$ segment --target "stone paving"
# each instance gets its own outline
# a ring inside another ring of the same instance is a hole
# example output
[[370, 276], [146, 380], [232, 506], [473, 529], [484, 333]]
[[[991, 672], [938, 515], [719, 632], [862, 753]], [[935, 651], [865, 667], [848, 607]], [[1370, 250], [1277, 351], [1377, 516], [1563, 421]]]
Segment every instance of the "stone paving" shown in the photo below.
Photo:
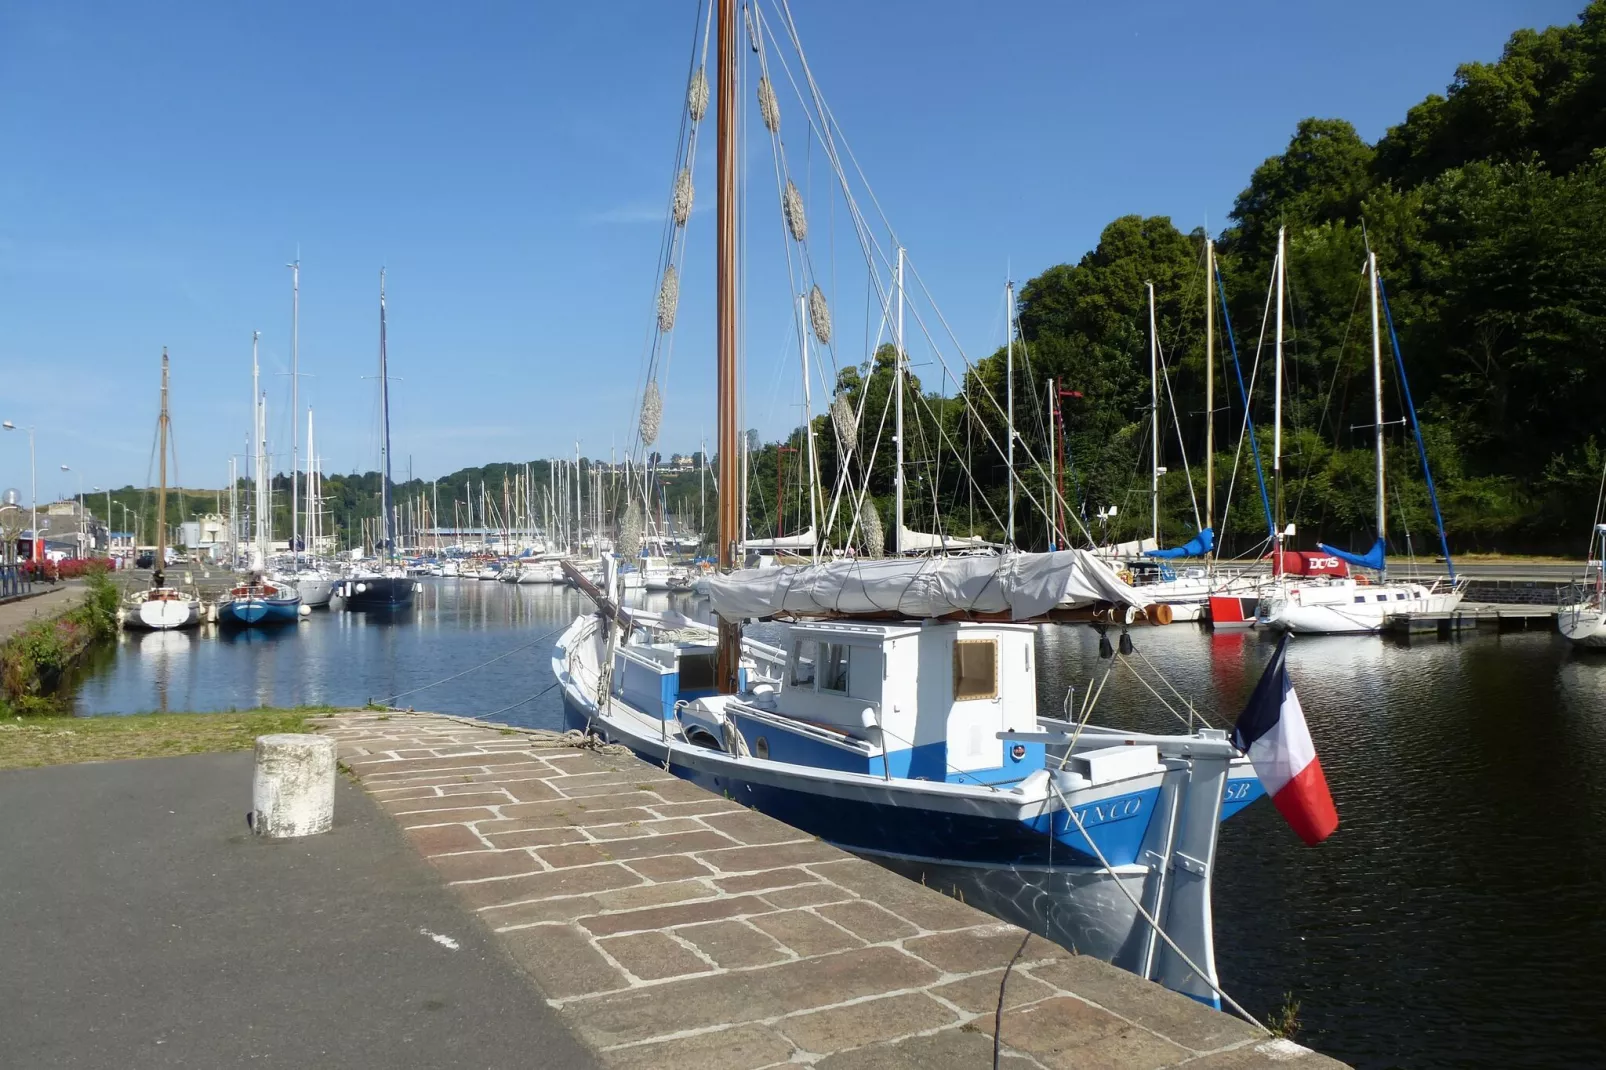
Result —
[[35, 594], [0, 604], [0, 643], [6, 640], [36, 619], [57, 616], [75, 607], [83, 599], [84, 591], [83, 585], [74, 583], [51, 589], [47, 584], [35, 584]]
[[628, 755], [599, 754], [544, 735], [435, 714], [341, 713], [318, 723], [339, 741], [343, 763], [396, 819], [466, 905], [479, 915], [570, 1027], [610, 1065], [631, 1070], [746, 1070], [799, 1063], [829, 1070], [937, 1070], [991, 1066], [1001, 982], [1011, 961], [1002, 1014], [1001, 1065], [1016, 1068], [1106, 1067], [1317, 1068], [1342, 1065], [1096, 960], [1082, 957], [682, 780]]

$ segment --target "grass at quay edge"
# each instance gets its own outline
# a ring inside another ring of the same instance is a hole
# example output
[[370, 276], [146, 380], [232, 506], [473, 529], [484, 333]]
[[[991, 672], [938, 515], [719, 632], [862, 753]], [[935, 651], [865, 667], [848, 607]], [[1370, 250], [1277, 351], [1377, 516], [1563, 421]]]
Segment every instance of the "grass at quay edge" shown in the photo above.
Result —
[[292, 708], [262, 708], [212, 713], [150, 713], [120, 716], [79, 717], [67, 716], [23, 716], [0, 721], [0, 770], [250, 749], [260, 734], [305, 732], [309, 719], [336, 712], [335, 707], [300, 707]]

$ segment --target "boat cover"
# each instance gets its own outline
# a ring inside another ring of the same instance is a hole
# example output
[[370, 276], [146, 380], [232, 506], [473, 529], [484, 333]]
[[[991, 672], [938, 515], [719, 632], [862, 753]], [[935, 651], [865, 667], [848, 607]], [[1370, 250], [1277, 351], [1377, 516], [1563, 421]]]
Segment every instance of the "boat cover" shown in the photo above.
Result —
[[1385, 564], [1385, 541], [1380, 537], [1365, 554], [1357, 554], [1318, 542], [1318, 549], [1332, 555], [1352, 565], [1369, 568], [1374, 570], [1383, 571]]
[[807, 615], [861, 615], [891, 613], [908, 618], [932, 618], [963, 612], [1008, 613], [1015, 621], [1039, 616], [1056, 607], [1075, 607], [1101, 602], [1143, 607], [1152, 601], [1124, 583], [1088, 551], [1075, 549], [1057, 552], [928, 559], [839, 560], [813, 565], [747, 570], [708, 576], [706, 583], [714, 611], [728, 620], [769, 617], [784, 613]]
[[1159, 559], [1173, 559], [1203, 556], [1212, 550], [1214, 542], [1213, 528], [1207, 527], [1198, 532], [1195, 536], [1182, 546], [1173, 548], [1144, 551], [1143, 557]]
[[792, 536], [780, 536], [769, 538], [748, 539], [741, 543], [741, 550], [746, 551], [811, 550], [815, 548], [817, 541], [813, 526], [800, 533]]
[[971, 549], [984, 549], [992, 545], [980, 536], [955, 536], [915, 531], [903, 526], [899, 543], [902, 553]]

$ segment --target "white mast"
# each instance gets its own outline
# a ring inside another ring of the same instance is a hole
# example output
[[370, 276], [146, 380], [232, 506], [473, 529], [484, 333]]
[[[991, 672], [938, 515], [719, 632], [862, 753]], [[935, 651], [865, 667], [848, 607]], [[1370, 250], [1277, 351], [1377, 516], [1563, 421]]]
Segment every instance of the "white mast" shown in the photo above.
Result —
[[1282, 432], [1283, 355], [1283, 325], [1285, 274], [1285, 228], [1279, 227], [1277, 250], [1275, 263], [1276, 293], [1274, 368], [1274, 420], [1273, 469], [1276, 500], [1275, 533], [1275, 547], [1278, 553], [1274, 560], [1274, 573], [1280, 572], [1283, 537], [1281, 452]]
[[897, 251], [896, 278], [896, 322], [894, 391], [895, 397], [895, 469], [894, 474], [895, 500], [892, 545], [893, 556], [900, 556], [903, 551], [902, 535], [904, 528], [904, 381], [905, 352], [904, 321], [904, 249], [900, 246]]
[[[297, 544], [299, 535], [297, 471], [299, 460], [299, 440], [296, 414], [299, 410], [298, 391], [299, 274], [299, 257], [291, 264], [293, 284], [292, 315], [292, 398], [291, 417], [293, 442], [290, 471], [291, 479], [291, 504], [290, 513], [292, 525], [290, 544], [293, 570], [299, 571], [299, 555]], [[311, 448], [309, 439], [309, 453]]]
[[261, 438], [258, 451], [259, 541], [258, 552], [264, 568], [271, 548], [271, 468], [266, 437], [267, 419], [267, 394], [263, 391], [259, 405], [259, 423]]
[[[1205, 406], [1207, 423], [1206, 432], [1206, 505], [1205, 527], [1213, 530], [1215, 497], [1214, 468], [1214, 318], [1215, 290], [1213, 240], [1206, 238], [1206, 334], [1206, 399]], [[1208, 553], [1206, 557], [1207, 563], [1213, 555]]]
[[1147, 283], [1148, 301], [1151, 369], [1151, 534], [1157, 545], [1159, 538], [1159, 506], [1160, 484], [1159, 445], [1160, 441], [1158, 397], [1158, 351], [1154, 289], [1152, 283]]
[[1006, 282], [1006, 447], [1007, 493], [1008, 502], [1006, 547], [1011, 550], [1016, 548], [1015, 531], [1015, 479], [1014, 448], [1015, 444], [1013, 370], [1014, 300], [1013, 282]]
[[1379, 285], [1375, 252], [1368, 252], [1368, 266], [1370, 278], [1370, 291], [1373, 361], [1374, 399], [1377, 539], [1381, 543], [1385, 538], [1386, 515], [1385, 474], [1385, 451], [1383, 413], [1383, 394], [1379, 308]]
[[252, 568], [260, 568], [266, 566], [263, 551], [263, 457], [264, 435], [260, 393], [260, 374], [258, 356], [259, 331], [253, 331], [252, 364], [252, 408], [253, 424], [251, 440], [251, 451], [255, 454], [252, 472], [253, 482], [253, 539]]
[[315, 483], [313, 474], [314, 442], [314, 427], [312, 407], [308, 407], [308, 437], [307, 492], [306, 500], [308, 545], [316, 552], [316, 528], [315, 521], [316, 511]]
[[575, 457], [574, 480], [575, 500], [574, 521], [577, 550], [583, 547], [583, 513], [581, 469], [580, 464], [580, 442], [576, 439], [575, 448]]
[[1049, 504], [1049, 514], [1048, 518], [1049, 530], [1048, 547], [1050, 551], [1058, 549], [1057, 536], [1058, 507], [1057, 496], [1056, 406], [1057, 402], [1054, 390], [1054, 379], [1045, 379], [1045, 389], [1048, 397], [1047, 410], [1047, 428], [1049, 463], [1048, 476], [1048, 492], [1045, 498]]
[[811, 551], [813, 560], [818, 561], [819, 534], [817, 530], [817, 464], [812, 417], [810, 378], [808, 359], [808, 336], [806, 312], [806, 294], [798, 297], [798, 323], [803, 390], [803, 425], [807, 446], [807, 475], [809, 488], [810, 530], [815, 539]]

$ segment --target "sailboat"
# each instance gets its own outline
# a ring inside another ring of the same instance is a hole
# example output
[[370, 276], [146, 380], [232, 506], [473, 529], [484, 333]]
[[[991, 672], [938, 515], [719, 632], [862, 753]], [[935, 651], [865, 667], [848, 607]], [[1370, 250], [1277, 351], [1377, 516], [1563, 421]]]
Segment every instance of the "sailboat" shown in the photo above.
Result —
[[255, 453], [255, 504], [253, 509], [255, 528], [250, 570], [245, 581], [230, 588], [217, 604], [218, 623], [234, 627], [293, 623], [300, 617], [301, 597], [291, 585], [270, 580], [263, 571], [268, 560], [271, 537], [271, 492], [266, 434], [267, 423], [266, 398], [260, 391], [260, 375], [258, 359], [259, 332], [253, 332], [252, 360], [253, 370], [253, 446]]
[[162, 355], [161, 402], [158, 426], [159, 444], [159, 483], [156, 530], [157, 541], [151, 589], [133, 595], [128, 606], [121, 616], [125, 626], [160, 631], [191, 627], [200, 623], [199, 600], [192, 594], [186, 594], [165, 584], [166, 538], [167, 455], [170, 420], [168, 406], [169, 384], [169, 359], [165, 346]]
[[1601, 511], [1606, 504], [1606, 471], [1603, 471], [1595, 518], [1591, 528], [1583, 581], [1562, 589], [1558, 596], [1558, 627], [1563, 636], [1576, 645], [1589, 648], [1606, 648], [1606, 525]]
[[[1444, 612], [1454, 609], [1463, 598], [1466, 582], [1456, 578], [1429, 472], [1427, 478], [1449, 578], [1429, 584], [1389, 581], [1386, 572], [1385, 427], [1383, 416], [1382, 344], [1380, 311], [1382, 288], [1375, 252], [1369, 252], [1366, 267], [1370, 293], [1374, 398], [1375, 492], [1375, 543], [1362, 554], [1318, 542], [1319, 555], [1285, 553], [1279, 539], [1273, 560], [1277, 581], [1263, 591], [1256, 612], [1257, 624], [1296, 633], [1345, 634], [1379, 632], [1392, 616]], [[1281, 367], [1281, 293], [1286, 270], [1283, 231], [1278, 232], [1278, 398], [1280, 403]], [[1345, 574], [1353, 566], [1376, 574], [1376, 580]], [[1413, 426], [1417, 424], [1407, 385], [1403, 392]], [[1395, 357], [1404, 383], [1403, 364], [1395, 341]], [[1422, 449], [1422, 463], [1427, 473], [1427, 455]], [[1280, 447], [1280, 404], [1277, 442]], [[1280, 461], [1280, 448], [1273, 462]]]
[[[1133, 651], [1125, 625], [1150, 613], [1147, 603], [1087, 550], [923, 559], [851, 560], [740, 571], [733, 552], [742, 540], [737, 401], [736, 2], [717, 0], [717, 137], [718, 573], [703, 580], [717, 623], [621, 607], [616, 562], [606, 558], [600, 589], [569, 566], [570, 579], [594, 600], [597, 612], [580, 615], [558, 640], [551, 659], [570, 724], [627, 746], [648, 761], [855, 852], [924, 871], [969, 873], [991, 890], [1000, 913], [1047, 898], [1055, 903], [1047, 918], [1010, 917], [1040, 927], [1056, 939], [1219, 1007], [1210, 891], [1219, 823], [1264, 793], [1246, 758], [1222, 730], [1188, 725], [1185, 732], [1158, 734], [1092, 726], [1093, 693], [1062, 719], [1038, 711], [1035, 639], [1039, 623], [1088, 618], [1121, 630], [1120, 658]], [[687, 104], [694, 124], [709, 102], [705, 74], [697, 66]], [[780, 634], [773, 643], [742, 636], [743, 620], [775, 620]]]
[[395, 520], [392, 492], [386, 331], [385, 271], [380, 271], [379, 331], [379, 377], [381, 408], [381, 506], [383, 517], [383, 540], [384, 562], [378, 567], [358, 567], [340, 586], [346, 610], [380, 611], [406, 609], [411, 606], [416, 583], [395, 560]]
[[[299, 411], [298, 397], [299, 375], [299, 258], [290, 265], [292, 272], [292, 352], [291, 383], [292, 401], [291, 512], [290, 567], [274, 579], [294, 588], [300, 596], [302, 604], [311, 607], [327, 607], [332, 597], [336, 579], [308, 563], [300, 524], [301, 514], [298, 481], [299, 445], [297, 416]], [[309, 497], [306, 503], [310, 512], [311, 504], [313, 434], [312, 411], [308, 409], [308, 467], [306, 489]]]

